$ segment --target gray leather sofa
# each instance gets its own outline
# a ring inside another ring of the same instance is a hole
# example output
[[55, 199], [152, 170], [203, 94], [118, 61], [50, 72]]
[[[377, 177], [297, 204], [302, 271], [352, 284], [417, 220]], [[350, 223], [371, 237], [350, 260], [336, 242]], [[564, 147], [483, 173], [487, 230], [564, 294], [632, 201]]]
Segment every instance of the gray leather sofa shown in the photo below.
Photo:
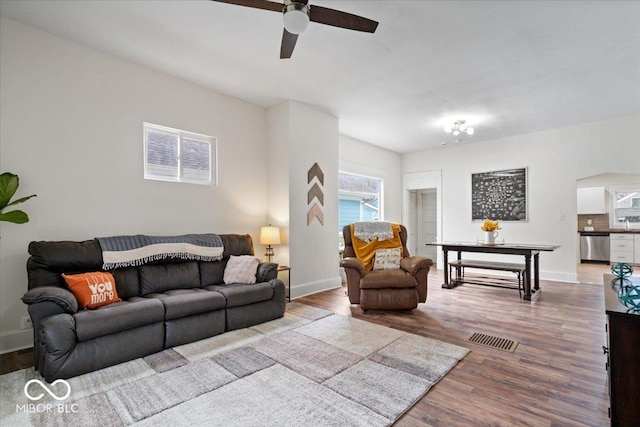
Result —
[[68, 289], [61, 275], [100, 271], [102, 266], [102, 251], [97, 240], [78, 242], [31, 242], [29, 246], [30, 257], [27, 264], [29, 290], [21, 299], [27, 304], [34, 330], [35, 369], [49, 382], [62, 378], [68, 378], [151, 354], [172, 347], [283, 317], [286, 304], [284, 283], [277, 279], [277, 265], [273, 263], [261, 263], [257, 271], [255, 284], [224, 284], [223, 277], [226, 264], [231, 255], [254, 255], [253, 242], [250, 235], [220, 235], [224, 245], [223, 260], [211, 262], [172, 259], [153, 262], [136, 267], [121, 268], [110, 271], [114, 275], [118, 296], [123, 300], [92, 310], [78, 310], [77, 300]]

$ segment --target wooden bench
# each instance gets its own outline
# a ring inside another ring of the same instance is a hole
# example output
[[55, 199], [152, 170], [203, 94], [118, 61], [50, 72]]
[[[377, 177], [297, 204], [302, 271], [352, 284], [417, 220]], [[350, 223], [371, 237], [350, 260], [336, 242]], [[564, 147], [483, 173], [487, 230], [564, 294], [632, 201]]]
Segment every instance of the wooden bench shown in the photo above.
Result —
[[[512, 272], [517, 274], [519, 296], [522, 297], [524, 273], [526, 272], [525, 264], [474, 260], [458, 260], [449, 262], [449, 276], [453, 278], [453, 280], [459, 283], [464, 283], [464, 268], [471, 268]], [[468, 283], [486, 284], [488, 283], [483, 283], [468, 281]], [[452, 275], [452, 271], [455, 267], [455, 276]], [[506, 286], [494, 285], [493, 286], [505, 287]]]

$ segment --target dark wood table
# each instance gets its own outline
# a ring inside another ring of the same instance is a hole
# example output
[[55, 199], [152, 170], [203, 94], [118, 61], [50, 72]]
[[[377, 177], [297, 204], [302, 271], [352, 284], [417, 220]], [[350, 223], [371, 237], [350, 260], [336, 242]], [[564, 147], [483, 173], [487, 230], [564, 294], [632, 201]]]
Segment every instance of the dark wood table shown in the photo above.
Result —
[[[457, 251], [458, 260], [460, 260], [462, 252], [491, 253], [524, 256], [525, 263], [524, 282], [524, 300], [531, 301], [533, 296], [537, 297], [540, 293], [539, 280], [539, 256], [540, 252], [545, 251], [551, 252], [560, 247], [555, 245], [519, 244], [505, 243], [487, 244], [479, 242], [435, 242], [426, 244], [433, 246], [441, 246], [443, 251], [444, 275], [444, 279], [443, 288], [451, 289], [461, 284], [458, 282], [450, 283], [448, 269], [448, 251]], [[532, 285], [532, 264], [533, 266], [533, 288]]]

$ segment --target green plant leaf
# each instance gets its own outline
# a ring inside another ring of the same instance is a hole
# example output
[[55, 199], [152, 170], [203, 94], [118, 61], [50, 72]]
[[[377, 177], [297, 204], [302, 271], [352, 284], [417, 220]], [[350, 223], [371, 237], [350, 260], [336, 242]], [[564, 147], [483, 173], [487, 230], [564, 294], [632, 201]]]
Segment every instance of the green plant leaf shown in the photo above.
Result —
[[32, 195], [20, 198], [6, 205], [6, 206], [10, 206], [25, 202], [26, 201], [30, 199], [31, 198], [36, 197], [38, 196], [34, 194]]
[[17, 175], [10, 173], [4, 173], [0, 175], [0, 211], [8, 205], [10, 200], [13, 196], [17, 190], [19, 185], [19, 179]]
[[25, 223], [29, 221], [29, 217], [25, 212], [18, 210], [8, 212], [4, 213], [0, 213], [0, 221], [13, 222], [11, 223], [21, 224]]

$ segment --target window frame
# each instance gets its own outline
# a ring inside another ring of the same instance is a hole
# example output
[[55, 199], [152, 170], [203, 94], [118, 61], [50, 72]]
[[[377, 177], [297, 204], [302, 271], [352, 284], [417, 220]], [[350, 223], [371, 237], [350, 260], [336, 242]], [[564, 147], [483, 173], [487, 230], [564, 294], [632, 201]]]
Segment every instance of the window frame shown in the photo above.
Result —
[[[636, 227], [640, 222], [636, 220], [640, 215], [640, 205], [638, 201], [640, 198], [640, 186], [636, 185], [627, 185], [623, 186], [610, 187], [611, 199], [611, 226], [618, 226], [625, 225], [628, 219], [627, 216], [631, 216], [632, 220], [629, 221], [630, 225]], [[629, 200], [628, 206], [622, 207], [617, 205], [621, 202], [618, 198], [618, 194], [624, 194], [623, 199]], [[621, 211], [628, 211], [632, 215], [626, 214], [624, 215], [624, 219], [621, 219]]]
[[[385, 195], [384, 189], [385, 187], [385, 176], [378, 176], [371, 173], [364, 173], [361, 171], [351, 171], [346, 168], [340, 168], [338, 172], [339, 174], [343, 174], [357, 176], [379, 181], [380, 183], [380, 187], [378, 195], [379, 196], [378, 217], [377, 221], [384, 221], [385, 219], [384, 205]], [[343, 193], [341, 192], [344, 191], [338, 188], [338, 205], [340, 204], [341, 194], [351, 195], [354, 198], [359, 197], [359, 201], [362, 198], [356, 194], [359, 192]], [[362, 205], [360, 211], [360, 217], [362, 221]], [[340, 222], [340, 214], [338, 211], [338, 219]], [[342, 231], [342, 229], [339, 229], [339, 235]]]
[[[147, 122], [143, 122], [143, 153], [144, 169], [143, 173], [144, 179], [159, 181], [193, 184], [204, 185], [212, 185], [217, 186], [218, 182], [218, 155], [217, 138], [211, 136], [183, 130], [168, 127]], [[148, 143], [147, 134], [149, 130], [155, 132], [173, 136], [177, 138], [177, 146], [178, 175], [174, 177], [168, 176], [156, 175], [149, 172], [148, 155]], [[184, 139], [204, 143], [209, 146], [209, 160], [208, 179], [204, 180], [192, 179], [188, 179], [184, 177], [184, 165], [182, 155]]]

